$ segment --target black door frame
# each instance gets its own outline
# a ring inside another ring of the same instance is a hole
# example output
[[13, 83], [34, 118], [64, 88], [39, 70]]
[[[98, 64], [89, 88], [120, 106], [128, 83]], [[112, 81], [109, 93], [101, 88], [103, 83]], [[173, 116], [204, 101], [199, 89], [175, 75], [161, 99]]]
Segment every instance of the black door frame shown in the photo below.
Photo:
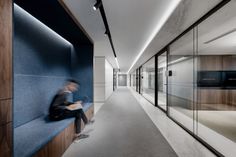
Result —
[[136, 76], [135, 74], [136, 78], [136, 92], [138, 92], [139, 81], [137, 80], [139, 80], [138, 76], [139, 78], [138, 73], [138, 69], [134, 70], [136, 71]]

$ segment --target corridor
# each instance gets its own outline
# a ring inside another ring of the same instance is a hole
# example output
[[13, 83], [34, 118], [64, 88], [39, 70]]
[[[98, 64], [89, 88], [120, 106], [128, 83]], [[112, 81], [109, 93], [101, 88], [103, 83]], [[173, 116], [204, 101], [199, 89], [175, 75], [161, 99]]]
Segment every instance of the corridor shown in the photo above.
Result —
[[86, 126], [84, 132], [90, 134], [89, 138], [74, 142], [68, 149], [64, 154], [64, 157], [90, 157], [94, 156], [99, 157], [154, 157], [172, 157], [177, 156], [176, 154], [145, 112], [139, 104], [128, 88], [121, 88], [116, 90], [112, 95], [101, 108], [95, 116], [95, 123], [91, 125]]
[[[185, 157], [235, 157], [236, 151], [236, 46], [236, 0], [121, 0], [117, 1], [105, 0], [42, 0], [38, 1], [18, 0], [0, 0], [0, 133], [0, 157], [170, 157], [174, 156]], [[84, 126], [81, 120], [85, 123], [95, 118], [95, 123]], [[75, 137], [86, 137], [80, 134], [89, 134], [88, 138], [75, 139]]]

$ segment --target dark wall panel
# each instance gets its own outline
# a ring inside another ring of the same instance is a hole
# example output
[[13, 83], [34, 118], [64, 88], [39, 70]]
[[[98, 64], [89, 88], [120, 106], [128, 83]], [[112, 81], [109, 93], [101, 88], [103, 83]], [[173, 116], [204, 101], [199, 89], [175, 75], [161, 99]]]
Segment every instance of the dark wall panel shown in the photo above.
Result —
[[0, 3], [0, 50], [0, 99], [12, 98], [12, 51], [12, 1], [10, 0], [1, 0]]
[[90, 102], [93, 102], [93, 46], [91, 45], [81, 45], [77, 47], [72, 47], [72, 77], [80, 81], [80, 87], [78, 91], [79, 92], [76, 92], [74, 96], [74, 100], [82, 99]]
[[127, 86], [127, 75], [125, 74], [119, 74], [118, 77], [118, 86]]
[[12, 0], [0, 0], [0, 157], [11, 157], [12, 155]]
[[12, 155], [12, 123], [8, 123], [8, 124], [0, 126], [0, 156], [3, 157], [11, 157]]

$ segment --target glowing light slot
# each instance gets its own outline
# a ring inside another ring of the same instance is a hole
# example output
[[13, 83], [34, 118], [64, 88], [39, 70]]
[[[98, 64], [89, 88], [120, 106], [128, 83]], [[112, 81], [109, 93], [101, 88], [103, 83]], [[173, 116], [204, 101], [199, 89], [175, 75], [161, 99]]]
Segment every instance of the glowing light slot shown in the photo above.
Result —
[[118, 60], [116, 57], [115, 59], [118, 69], [120, 69], [119, 65]]
[[190, 59], [190, 57], [182, 57], [180, 58], [175, 60], [168, 63], [168, 65], [170, 65], [178, 63], [188, 59]]
[[165, 13], [164, 14], [158, 22], [155, 28], [145, 43], [143, 47], [139, 53], [134, 60], [132, 64], [127, 72], [128, 74], [130, 71], [141, 56], [144, 52], [148, 46], [165, 23], [168, 19], [172, 13], [181, 1], [182, 0], [172, 0], [172, 2], [169, 6]]
[[73, 45], [71, 43], [58, 34], [53, 30], [40, 21], [30, 14], [16, 4], [14, 4], [14, 6], [19, 13], [23, 15], [25, 15], [31, 18], [32, 19], [31, 21], [35, 23], [41, 27], [45, 28], [51, 33], [55, 34], [58, 38], [59, 39], [63, 41], [69, 45]]

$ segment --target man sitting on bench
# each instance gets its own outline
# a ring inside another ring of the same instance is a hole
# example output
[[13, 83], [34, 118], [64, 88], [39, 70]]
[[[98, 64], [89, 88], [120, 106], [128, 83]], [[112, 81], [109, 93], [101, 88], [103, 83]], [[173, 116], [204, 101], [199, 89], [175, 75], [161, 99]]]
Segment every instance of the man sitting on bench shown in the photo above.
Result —
[[86, 138], [90, 136], [89, 135], [83, 134], [81, 134], [81, 119], [83, 120], [84, 124], [93, 123], [94, 121], [95, 120], [88, 121], [88, 120], [82, 108], [82, 103], [81, 101], [73, 102], [69, 102], [68, 98], [70, 94], [78, 90], [79, 84], [76, 80], [68, 79], [63, 89], [59, 90], [52, 100], [49, 110], [49, 116], [51, 120], [60, 120], [68, 118], [75, 117], [76, 135], [77, 138], [78, 136], [78, 139]]

